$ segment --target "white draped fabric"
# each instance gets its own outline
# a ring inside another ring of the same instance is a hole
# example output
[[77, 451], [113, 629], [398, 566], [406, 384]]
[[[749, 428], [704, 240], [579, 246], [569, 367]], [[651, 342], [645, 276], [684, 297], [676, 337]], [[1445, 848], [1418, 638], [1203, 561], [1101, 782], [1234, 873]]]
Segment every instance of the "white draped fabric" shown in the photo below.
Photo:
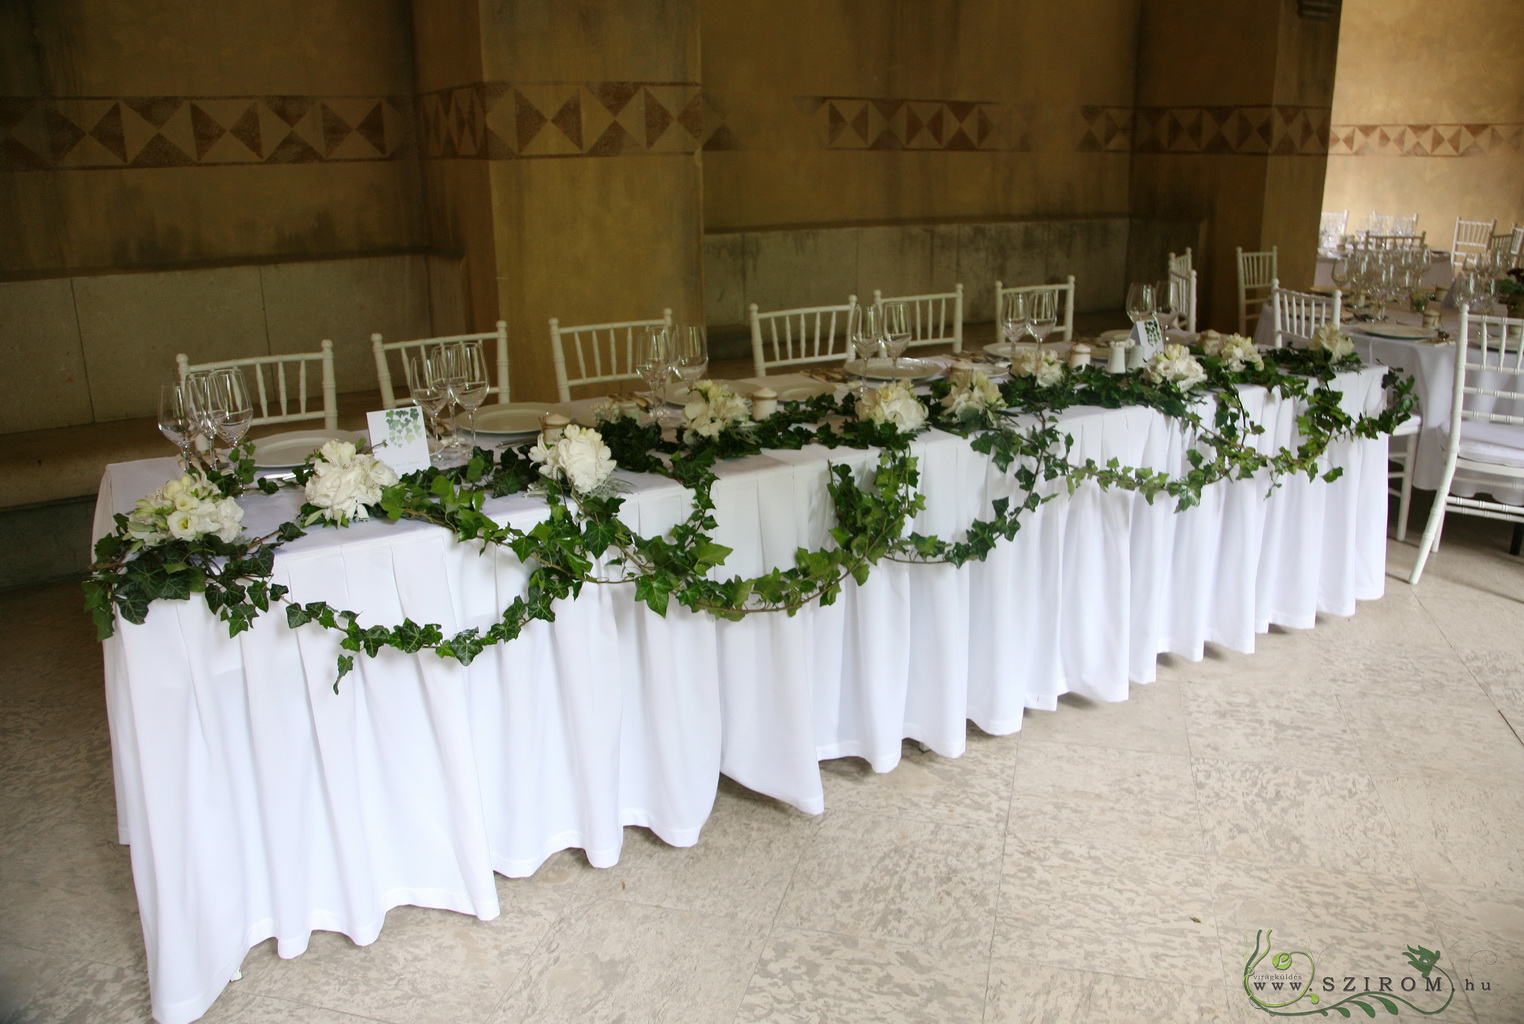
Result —
[[[1246, 480], [1212, 485], [1200, 506], [1178, 515], [1170, 503], [1085, 485], [1044, 505], [986, 561], [962, 567], [884, 563], [832, 605], [729, 622], [674, 607], [664, 619], [633, 602], [631, 585], [594, 586], [467, 667], [429, 655], [363, 657], [334, 694], [337, 635], [311, 625], [293, 631], [273, 612], [234, 640], [199, 601], [155, 604], [143, 626], [122, 625], [104, 649], [122, 841], [131, 843], [156, 1020], [180, 1024], [205, 1013], [253, 945], [273, 935], [283, 957], [302, 953], [314, 928], [373, 942], [389, 907], [410, 903], [492, 918], [500, 911], [492, 873], [524, 877], [560, 848], [578, 847], [600, 868], [618, 861], [624, 825], [646, 826], [673, 846], [697, 843], [721, 775], [812, 813], [824, 809], [819, 760], [853, 754], [888, 772], [909, 736], [950, 757], [963, 753], [967, 720], [997, 735], [1019, 730], [1024, 708], [1052, 708], [1062, 692], [1122, 701], [1131, 682], [1151, 682], [1160, 651], [1199, 659], [1208, 641], [1246, 652], [1271, 623], [1310, 628], [1318, 611], [1346, 616], [1384, 591], [1386, 444], [1384, 439], [1338, 442], [1327, 461], [1345, 472], [1336, 482]], [[524, 585], [526, 570], [507, 552], [482, 553], [429, 525], [373, 523], [314, 532], [281, 550], [275, 576], [295, 597], [359, 611], [363, 622], [436, 621], [447, 631], [489, 625]], [[826, 541], [832, 515], [825, 483], [830, 463], [851, 464], [865, 480], [878, 453], [815, 448], [726, 463], [715, 489], [719, 541], [736, 549], [722, 573], [756, 575]], [[928, 506], [914, 529], [953, 536], [1014, 484], [959, 437], [931, 431], [915, 443]], [[1175, 422], [1146, 409], [1072, 409], [1060, 417], [1075, 457], [1181, 472], [1188, 440]], [[646, 535], [668, 528], [688, 514], [688, 492], [663, 478], [628, 475], [627, 522]], [[100, 494], [96, 532], [174, 471], [169, 459], [109, 466]], [[1242, 398], [1266, 428], [1265, 449], [1295, 442], [1295, 405], [1247, 388]], [[296, 496], [247, 499], [246, 527], [256, 535], [295, 512]], [[1380, 408], [1379, 369], [1340, 376], [1350, 411]], [[518, 496], [488, 503], [497, 520], [528, 528], [545, 512], [541, 500]]]

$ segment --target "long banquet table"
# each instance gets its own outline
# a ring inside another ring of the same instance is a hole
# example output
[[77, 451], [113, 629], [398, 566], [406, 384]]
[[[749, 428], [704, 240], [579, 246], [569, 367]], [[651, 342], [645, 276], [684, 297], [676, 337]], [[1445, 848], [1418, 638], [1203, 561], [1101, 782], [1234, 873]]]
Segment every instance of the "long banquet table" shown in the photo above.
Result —
[[[1113, 702], [1154, 677], [1159, 652], [1200, 659], [1207, 641], [1247, 653], [1272, 623], [1306, 629], [1320, 612], [1345, 615], [1384, 592], [1387, 448], [1384, 439], [1338, 441], [1326, 458], [1345, 472], [1336, 482], [1254, 479], [1213, 484], [1190, 511], [1086, 484], [1045, 504], [984, 562], [961, 567], [884, 563], [832, 605], [729, 622], [675, 608], [663, 619], [632, 600], [631, 585], [590, 586], [511, 644], [489, 650], [470, 665], [388, 651], [359, 663], [334, 694], [338, 635], [270, 613], [233, 640], [199, 600], [156, 604], [142, 626], [123, 624], [103, 648], [121, 838], [130, 843], [157, 1021], [181, 1024], [207, 1011], [252, 946], [273, 935], [283, 958], [302, 954], [315, 928], [373, 942], [389, 908], [407, 903], [493, 918], [500, 911], [493, 873], [526, 877], [556, 850], [580, 847], [598, 868], [618, 861], [624, 825], [644, 826], [674, 846], [698, 842], [721, 775], [814, 814], [824, 808], [819, 760], [855, 755], [888, 772], [908, 736], [949, 757], [963, 753], [968, 720], [996, 735], [1018, 731], [1025, 708], [1052, 708], [1065, 691]], [[435, 621], [447, 631], [489, 624], [523, 587], [527, 571], [507, 552], [481, 553], [424, 524], [367, 524], [317, 531], [281, 550], [274, 573], [295, 597], [359, 611], [364, 622]], [[714, 493], [719, 542], [736, 549], [720, 574], [759, 574], [828, 539], [828, 465], [848, 463], [866, 479], [877, 453], [813, 448], [723, 463]], [[1013, 484], [962, 438], [931, 430], [914, 443], [928, 506], [913, 528], [952, 536]], [[1072, 408], [1060, 416], [1075, 456], [1180, 471], [1190, 442], [1178, 424], [1149, 409]], [[663, 531], [687, 515], [689, 493], [665, 478], [625, 473], [627, 522], [644, 534]], [[109, 466], [99, 495], [97, 532], [175, 470], [170, 458]], [[1269, 449], [1294, 442], [1297, 405], [1246, 387], [1242, 400], [1267, 430], [1257, 442]], [[1344, 407], [1353, 413], [1381, 406], [1380, 369], [1340, 375]], [[295, 512], [296, 495], [246, 498], [246, 527], [256, 535]], [[528, 528], [545, 514], [542, 500], [520, 495], [488, 502], [495, 519]]]

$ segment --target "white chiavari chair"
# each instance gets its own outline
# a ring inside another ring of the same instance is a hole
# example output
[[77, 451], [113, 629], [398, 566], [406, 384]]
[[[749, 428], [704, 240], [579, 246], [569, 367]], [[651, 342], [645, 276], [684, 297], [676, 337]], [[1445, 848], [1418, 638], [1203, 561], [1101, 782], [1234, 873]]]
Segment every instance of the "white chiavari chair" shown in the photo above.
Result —
[[909, 305], [912, 337], [908, 347], [949, 344], [953, 353], [962, 353], [963, 323], [963, 285], [959, 282], [951, 292], [896, 296], [883, 296], [878, 288], [873, 291], [874, 302], [901, 301]]
[[[406, 380], [405, 368], [408, 357], [425, 353], [434, 346], [456, 342], [473, 341], [485, 344], [492, 343], [496, 365], [496, 383], [489, 387], [487, 394], [500, 404], [509, 402], [509, 361], [506, 322], [499, 319], [493, 331], [386, 342], [380, 332], [372, 333], [371, 340], [383, 409], [391, 409], [401, 404], [395, 392], [395, 380]], [[400, 376], [394, 376], [391, 363], [394, 357], [401, 361], [397, 364], [404, 369]]]
[[1248, 336], [1251, 312], [1257, 323], [1260, 310], [1278, 276], [1278, 247], [1272, 247], [1269, 251], [1246, 252], [1239, 246], [1237, 253], [1239, 322], [1239, 334]]
[[846, 360], [850, 346], [847, 334], [849, 313], [857, 304], [856, 295], [850, 295], [846, 304], [803, 307], [762, 312], [754, 302], [748, 306], [755, 376], [765, 376], [777, 369]]
[[995, 322], [998, 330], [1003, 318], [1003, 308], [1008, 297], [1017, 294], [1029, 294], [1046, 291], [1058, 293], [1062, 311], [1050, 337], [1071, 341], [1073, 334], [1075, 283], [1075, 276], [1069, 275], [1063, 283], [1020, 286], [1005, 286], [999, 279], [995, 283]]
[[1192, 264], [1192, 249], [1186, 248], [1183, 254], [1178, 256], [1172, 252], [1168, 255], [1168, 282], [1173, 294], [1176, 308], [1179, 312], [1184, 330], [1192, 333], [1196, 333], [1197, 299], [1198, 275]]
[[1493, 234], [1496, 228], [1496, 221], [1470, 221], [1457, 218], [1455, 226], [1451, 250], [1451, 254], [1476, 253], [1488, 251]]
[[583, 385], [605, 385], [620, 382], [642, 380], [636, 369], [636, 341], [648, 327], [672, 325], [672, 309], [666, 308], [661, 318], [561, 327], [558, 317], [549, 319], [553, 361], [559, 400], [563, 402], [571, 400], [571, 388]]
[[238, 368], [242, 371], [257, 412], [250, 422], [250, 427], [322, 418], [325, 429], [337, 429], [337, 398], [332, 341], [324, 338], [317, 352], [295, 353], [191, 363], [185, 353], [177, 354], [176, 362], [180, 380], [193, 372], [224, 368]]

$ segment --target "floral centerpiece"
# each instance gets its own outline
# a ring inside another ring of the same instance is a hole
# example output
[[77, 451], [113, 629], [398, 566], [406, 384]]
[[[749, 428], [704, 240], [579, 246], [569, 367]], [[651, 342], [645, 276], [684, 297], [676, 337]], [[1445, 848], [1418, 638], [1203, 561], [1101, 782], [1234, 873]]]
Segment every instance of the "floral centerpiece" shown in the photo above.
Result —
[[1262, 370], [1264, 363], [1263, 357], [1250, 338], [1237, 334], [1219, 335], [1215, 331], [1203, 335], [1203, 349], [1206, 355], [1220, 360], [1224, 368], [1232, 372], [1242, 372], [1249, 365]]
[[1205, 370], [1185, 346], [1177, 342], [1165, 346], [1148, 361], [1143, 370], [1144, 376], [1154, 383], [1172, 382], [1183, 391], [1188, 390], [1207, 379]]
[[1329, 362], [1337, 362], [1356, 354], [1353, 341], [1348, 335], [1342, 333], [1336, 324], [1326, 324], [1315, 332], [1309, 340], [1308, 350], [1325, 353]]
[[1507, 275], [1497, 280], [1494, 287], [1494, 297], [1507, 308], [1507, 315], [1512, 318], [1519, 318], [1524, 312], [1524, 268], [1516, 268], [1507, 271]]
[[600, 433], [596, 429], [569, 424], [560, 438], [548, 444], [542, 434], [528, 453], [530, 460], [538, 465], [540, 474], [548, 480], [566, 484], [575, 494], [588, 495], [597, 491], [608, 483], [616, 466], [610, 450]]
[[1052, 351], [1035, 349], [1018, 350], [1012, 357], [1010, 365], [1010, 374], [1014, 377], [1033, 377], [1040, 386], [1051, 387], [1061, 383], [1066, 372], [1066, 366]]
[[591, 411], [595, 424], [601, 425], [615, 423], [625, 420], [639, 420], [640, 412], [638, 403], [611, 397], [596, 404]]
[[236, 540], [242, 531], [243, 510], [233, 498], [225, 496], [199, 472], [193, 471], [168, 481], [152, 493], [138, 501], [126, 520], [129, 537], [147, 547], [156, 547], [170, 540], [195, 541], [211, 536], [228, 543]]
[[1004, 408], [1005, 403], [999, 390], [985, 371], [961, 369], [955, 369], [950, 376], [951, 388], [941, 400], [941, 406], [945, 413], [966, 427], [981, 426], [991, 426], [995, 423], [998, 412]]
[[693, 383], [682, 411], [684, 439], [690, 445], [698, 440], [715, 438], [727, 430], [750, 426], [750, 409], [746, 401], [729, 386], [707, 379]]
[[330, 440], [312, 456], [312, 473], [305, 485], [308, 512], [305, 521], [308, 526], [322, 519], [341, 526], [371, 517], [369, 507], [380, 501], [383, 491], [398, 482], [399, 476], [391, 466], [370, 454], [358, 452], [354, 444], [346, 441]]
[[927, 418], [927, 409], [912, 392], [909, 382], [899, 380], [869, 391], [857, 402], [856, 410], [859, 421], [890, 425], [902, 432], [912, 432], [923, 426]]

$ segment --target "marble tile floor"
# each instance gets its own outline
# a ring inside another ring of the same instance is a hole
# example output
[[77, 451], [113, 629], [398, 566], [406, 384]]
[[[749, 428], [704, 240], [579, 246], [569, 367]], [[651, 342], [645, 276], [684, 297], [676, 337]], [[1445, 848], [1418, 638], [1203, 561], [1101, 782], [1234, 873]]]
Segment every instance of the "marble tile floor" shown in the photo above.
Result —
[[[1235, 1022], [1271, 1019], [1249, 1005], [1241, 975], [1257, 929], [1273, 929], [1276, 949], [1309, 951], [1325, 977], [1408, 977], [1407, 946], [1441, 950], [1440, 966], [1471, 982], [1435, 1020], [1489, 1024], [1524, 1021], [1524, 561], [1506, 556], [1507, 525], [1457, 518], [1416, 591], [1404, 581], [1416, 547], [1391, 543], [1387, 597], [1307, 632], [1271, 631], [1251, 657], [1213, 649], [1200, 664], [1165, 656], [1157, 681], [1113, 706], [1065, 698], [1056, 712], [1029, 712], [1019, 734], [992, 738], [972, 729], [967, 756], [949, 761], [907, 745], [904, 764], [882, 776], [852, 758], [824, 764], [828, 812], [813, 819], [723, 781], [714, 814], [696, 848], [675, 850], [632, 827], [619, 866], [594, 871], [577, 851], [556, 855], [530, 880], [498, 879], [504, 913], [492, 923], [442, 911], [396, 908], [373, 946], [319, 932], [305, 956], [282, 962], [268, 942], [253, 948], [206, 1024], [678, 1022], [985, 1022]], [[99, 655], [73, 584], [0, 593], [0, 1020], [7, 1024], [138, 1024], [149, 1019], [144, 957], [127, 850], [117, 844]]]

